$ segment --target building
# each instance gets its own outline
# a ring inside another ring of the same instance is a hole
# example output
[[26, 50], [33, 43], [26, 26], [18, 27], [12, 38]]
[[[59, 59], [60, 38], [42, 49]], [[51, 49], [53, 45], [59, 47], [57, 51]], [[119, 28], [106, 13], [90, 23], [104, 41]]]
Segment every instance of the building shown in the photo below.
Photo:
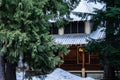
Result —
[[[69, 23], [65, 25], [64, 26], [64, 27], [59, 29], [56, 27], [55, 27], [54, 23], [52, 23], [53, 27], [51, 27], [50, 33], [51, 33], [53, 38], [56, 43], [65, 45], [69, 45], [69, 50], [70, 50], [69, 54], [64, 57], [64, 64], [60, 66], [62, 68], [68, 70], [81, 70], [84, 63], [85, 68], [88, 70], [98, 70], [102, 69], [102, 67], [99, 60], [98, 53], [93, 54], [89, 54], [89, 52], [84, 52], [83, 49], [84, 45], [87, 45], [87, 39], [91, 38], [95, 39], [99, 39], [104, 38], [105, 34], [104, 32], [104, 28], [98, 28], [96, 31], [92, 32], [91, 33], [92, 27], [92, 23], [90, 22], [91, 18], [91, 16], [89, 16], [82, 18], [84, 17], [79, 17], [76, 15], [73, 14], [75, 13], [79, 14], [80, 13], [89, 13], [96, 14], [92, 11], [94, 11], [94, 8], [98, 8], [100, 9], [104, 6], [99, 3], [87, 3], [86, 1], [82, 0], [78, 6], [71, 12], [70, 16], [72, 19], [73, 20], [69, 20]], [[84, 57], [83, 55], [84, 53]]]

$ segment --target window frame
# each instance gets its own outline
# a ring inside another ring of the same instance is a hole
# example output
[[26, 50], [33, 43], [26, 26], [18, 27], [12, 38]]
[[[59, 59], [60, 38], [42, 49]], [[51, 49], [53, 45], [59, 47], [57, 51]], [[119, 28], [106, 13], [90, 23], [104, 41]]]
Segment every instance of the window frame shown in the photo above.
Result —
[[[85, 26], [86, 26], [84, 21], [73, 21], [75, 22], [70, 22], [66, 25], [71, 25], [69, 27], [70, 31], [65, 31], [65, 27], [66, 27], [68, 26], [64, 26], [64, 34], [78, 34], [85, 33]], [[76, 29], [77, 29], [75, 33], [72, 32], [72, 23], [73, 23], [76, 22], [77, 24], [76, 23], [77, 27]], [[83, 26], [82, 27], [84, 28], [83, 32], [79, 32], [78, 28], [79, 30], [79, 22], [83, 22]], [[69, 33], [66, 33], [67, 32]]]

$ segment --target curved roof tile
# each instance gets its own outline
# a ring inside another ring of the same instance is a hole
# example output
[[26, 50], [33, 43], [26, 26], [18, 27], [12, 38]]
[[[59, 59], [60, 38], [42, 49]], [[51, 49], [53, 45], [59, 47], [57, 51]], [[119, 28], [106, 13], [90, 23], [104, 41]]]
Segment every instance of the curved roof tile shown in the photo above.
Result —
[[70, 34], [58, 35], [54, 35], [52, 36], [54, 40], [57, 44], [71, 45], [87, 44], [88, 42], [86, 41], [90, 38], [95, 39], [100, 39], [105, 38], [105, 28], [100, 28], [90, 34]]

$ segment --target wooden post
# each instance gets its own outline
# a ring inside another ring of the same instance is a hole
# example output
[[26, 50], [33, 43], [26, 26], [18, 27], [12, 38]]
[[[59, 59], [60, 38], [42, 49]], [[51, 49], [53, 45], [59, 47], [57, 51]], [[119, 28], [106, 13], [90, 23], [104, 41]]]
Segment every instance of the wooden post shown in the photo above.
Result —
[[85, 77], [85, 55], [83, 51], [82, 54], [82, 77]]
[[82, 55], [82, 71], [81, 69], [82, 73], [82, 77], [85, 77], [85, 54], [83, 48], [81, 48], [80, 46], [79, 51]]

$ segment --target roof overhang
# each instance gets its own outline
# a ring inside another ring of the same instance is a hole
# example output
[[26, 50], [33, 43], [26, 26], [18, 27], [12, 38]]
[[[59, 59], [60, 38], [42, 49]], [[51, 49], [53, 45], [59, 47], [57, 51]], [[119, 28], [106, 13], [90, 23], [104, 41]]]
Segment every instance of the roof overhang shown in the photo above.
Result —
[[[105, 5], [106, 4], [97, 2], [96, 3], [94, 2], [89, 2], [86, 0], [81, 0], [76, 8], [71, 11], [70, 15], [67, 15], [70, 17], [68, 18], [65, 14], [62, 18], [63, 18], [67, 20], [68, 21], [80, 21], [91, 20], [92, 18], [92, 16], [88, 15], [86, 16], [82, 16], [85, 14], [96, 14], [95, 11], [96, 9], [101, 10], [99, 9], [104, 9]], [[61, 19], [61, 17], [60, 18], [59, 14], [57, 18], [50, 19], [49, 22], [56, 22], [56, 21]], [[80, 14], [82, 15], [79, 15]]]
[[86, 44], [89, 42], [87, 40], [91, 39], [89, 38], [96, 39], [101, 39], [105, 38], [105, 28], [98, 28], [98, 29], [90, 34], [71, 34], [57, 35], [52, 35], [53, 39], [54, 39], [55, 43], [59, 44], [68, 45], [79, 45]]

